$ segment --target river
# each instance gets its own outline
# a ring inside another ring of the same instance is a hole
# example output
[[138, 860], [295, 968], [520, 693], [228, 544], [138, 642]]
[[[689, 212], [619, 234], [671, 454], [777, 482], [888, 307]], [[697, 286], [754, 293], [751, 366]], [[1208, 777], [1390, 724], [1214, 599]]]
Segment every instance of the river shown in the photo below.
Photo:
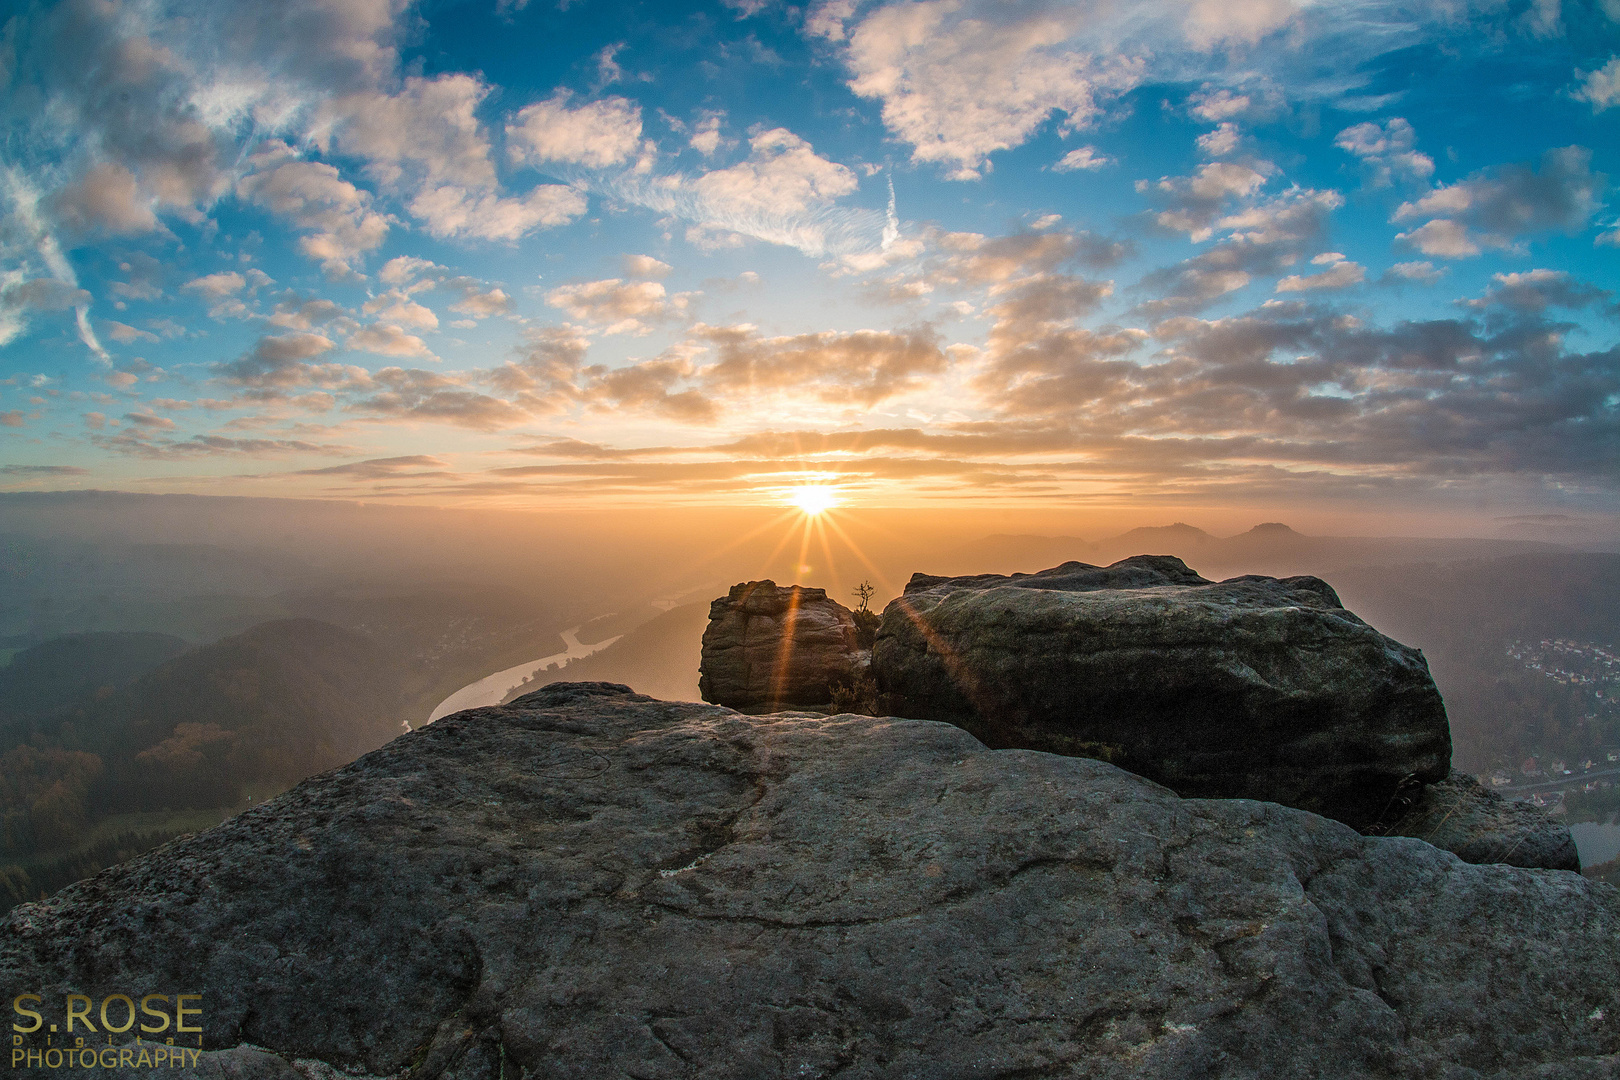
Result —
[[428, 724], [450, 714], [468, 709], [497, 705], [514, 689], [522, 684], [526, 678], [553, 663], [560, 663], [590, 655], [616, 642], [620, 635], [592, 644], [581, 644], [576, 636], [582, 624], [561, 632], [565, 651], [505, 669], [465, 686], [445, 699], [434, 709], [429, 718]]
[[1583, 866], [1591, 866], [1620, 857], [1620, 824], [1584, 822], [1569, 825], [1570, 832], [1575, 841]]

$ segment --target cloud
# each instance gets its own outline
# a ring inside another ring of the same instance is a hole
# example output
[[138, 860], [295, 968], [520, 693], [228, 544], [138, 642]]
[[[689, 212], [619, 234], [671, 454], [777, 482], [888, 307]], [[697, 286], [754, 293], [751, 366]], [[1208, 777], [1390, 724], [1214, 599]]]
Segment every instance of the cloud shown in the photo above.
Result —
[[1483, 297], [1465, 302], [1469, 307], [1480, 309], [1498, 305], [1521, 312], [1540, 313], [1550, 306], [1579, 309], [1591, 306], [1606, 307], [1610, 315], [1620, 315], [1620, 306], [1612, 305], [1613, 293], [1590, 284], [1575, 280], [1568, 272], [1545, 269], [1535, 269], [1527, 272], [1495, 273]]
[[816, 155], [810, 143], [785, 129], [775, 128], [756, 134], [750, 141], [750, 158], [732, 167], [706, 173], [691, 182], [691, 188], [713, 207], [725, 207], [742, 216], [787, 217], [802, 214], [815, 206], [831, 202], [858, 189], [858, 182], [849, 168]]
[[304, 297], [296, 293], [289, 292], [278, 300], [274, 310], [267, 320], [268, 325], [281, 329], [309, 331], [318, 326], [347, 318], [345, 310], [333, 301], [322, 298]]
[[1432, 262], [1426, 261], [1399, 262], [1392, 265], [1386, 276], [1389, 278], [1421, 282], [1425, 284], [1433, 284], [1444, 274], [1445, 270], [1437, 270]]
[[537, 185], [524, 196], [507, 198], [488, 193], [470, 192], [453, 184], [421, 191], [410, 203], [412, 213], [427, 222], [430, 234], [440, 237], [463, 235], [495, 240], [514, 241], [537, 229], [567, 224], [586, 212], [588, 204], [584, 195], [571, 187], [560, 185]]
[[406, 286], [419, 277], [431, 271], [446, 269], [430, 260], [409, 256], [398, 256], [388, 261], [378, 272], [378, 278], [386, 284], [398, 287]]
[[154, 343], [160, 340], [157, 335], [114, 320], [106, 320], [103, 325], [104, 330], [111, 339], [121, 344], [127, 344], [137, 341], [145, 341]]
[[642, 279], [658, 279], [667, 276], [673, 268], [668, 264], [647, 255], [623, 255], [620, 261], [627, 277]]
[[235, 360], [214, 365], [212, 371], [225, 382], [244, 386], [286, 389], [304, 385], [311, 385], [329, 388], [351, 385], [357, 381], [364, 383], [366, 376], [362, 369], [335, 364], [312, 365], [306, 362], [332, 351], [334, 342], [322, 335], [305, 331], [261, 337], [248, 352]]
[[575, 164], [593, 168], [606, 168], [624, 163], [636, 154], [640, 146], [642, 123], [640, 106], [622, 97], [610, 97], [573, 107], [569, 105], [572, 94], [560, 88], [549, 99], [522, 108], [506, 127], [508, 153], [515, 164], [546, 163]]
[[491, 89], [474, 76], [454, 73], [431, 78], [407, 77], [398, 93], [366, 91], [340, 97], [322, 107], [320, 146], [332, 145], [366, 159], [366, 172], [387, 189], [409, 193], [405, 206], [437, 237], [468, 236], [496, 240], [514, 241], [537, 228], [566, 224], [587, 209], [582, 194], [564, 185], [538, 185], [522, 196], [502, 197], [488, 139], [474, 113]]
[[0, 475], [49, 477], [54, 476], [77, 476], [90, 475], [90, 470], [80, 467], [64, 465], [27, 465], [10, 464], [0, 466]]
[[[991, 153], [1023, 144], [1057, 112], [1064, 113], [1063, 130], [1083, 128], [1097, 113], [1096, 97], [1131, 88], [1140, 77], [1141, 64], [1123, 57], [1103, 60], [1066, 46], [1085, 13], [1044, 6], [1003, 11], [986, 4], [965, 5], [955, 0], [924, 0], [881, 7], [866, 16], [849, 34], [844, 58], [853, 76], [848, 85], [857, 95], [881, 101], [883, 120], [891, 132], [913, 146], [913, 161], [942, 163], [953, 179], [977, 179]], [[834, 24], [825, 17], [817, 23], [826, 37]]]
[[612, 278], [558, 287], [546, 293], [547, 303], [568, 313], [570, 317], [581, 321], [605, 325], [602, 332], [608, 334], [644, 334], [650, 331], [648, 323], [685, 315], [690, 303], [689, 294], [667, 295], [664, 285], [651, 281], [628, 281]]
[[1364, 282], [1366, 275], [1365, 267], [1352, 261], [1341, 261], [1335, 262], [1328, 270], [1313, 275], [1289, 275], [1278, 281], [1276, 292], [1306, 291], [1343, 288]]
[[239, 196], [288, 219], [296, 227], [306, 232], [299, 245], [304, 254], [321, 262], [324, 270], [332, 277], [348, 276], [357, 258], [381, 245], [389, 233], [388, 219], [371, 209], [372, 196], [342, 178], [336, 168], [326, 163], [286, 160], [282, 148], [274, 147], [255, 156], [265, 167], [243, 177], [236, 186]]
[[239, 292], [247, 286], [246, 280], [241, 274], [234, 271], [225, 271], [192, 279], [181, 286], [182, 290], [193, 291], [214, 300], [219, 300]]
[[491, 288], [486, 291], [479, 291], [478, 283], [472, 282], [460, 286], [447, 282], [443, 287], [450, 288], [459, 288], [462, 298], [451, 305], [449, 310], [478, 318], [485, 318], [508, 314], [512, 309], [511, 299], [501, 288]]
[[694, 126], [689, 142], [690, 146], [706, 157], [712, 157], [725, 141], [720, 132], [722, 121], [721, 115], [712, 115], [705, 118]]
[[1294, 188], [1227, 214], [1196, 226], [1197, 235], [1212, 235], [1217, 231], [1227, 232], [1226, 238], [1211, 248], [1175, 266], [1151, 272], [1142, 279], [1140, 286], [1160, 293], [1159, 297], [1139, 303], [1137, 311], [1152, 317], [1199, 310], [1219, 297], [1246, 287], [1255, 276], [1277, 274], [1293, 264], [1321, 238], [1329, 213], [1343, 205], [1343, 197], [1334, 191]]
[[390, 323], [375, 323], [357, 331], [349, 337], [347, 344], [351, 350], [362, 350], [373, 354], [393, 357], [438, 359], [421, 339]]
[[439, 320], [432, 310], [410, 299], [408, 295], [397, 290], [391, 290], [368, 300], [362, 307], [362, 314], [376, 315], [377, 321], [424, 330], [438, 329]]
[[1589, 72], [1575, 72], [1579, 87], [1571, 94], [1574, 98], [1591, 103], [1594, 113], [1601, 112], [1620, 103], [1620, 56], [1612, 56], [1602, 68]]
[[1204, 156], [1214, 158], [1224, 157], [1232, 153], [1238, 148], [1240, 141], [1240, 131], [1235, 124], [1228, 122], [1221, 122], [1215, 130], [1199, 136], [1196, 141], [1199, 152]]
[[954, 283], [997, 284], [1031, 274], [1042, 274], [1073, 262], [1100, 270], [1117, 264], [1131, 253], [1129, 244], [1080, 230], [1048, 229], [1037, 232], [1025, 232], [990, 238], [978, 233], [945, 233], [937, 239], [940, 253], [934, 270], [944, 282]]
[[1390, 186], [1398, 178], [1425, 182], [1435, 169], [1432, 158], [1414, 150], [1416, 136], [1411, 124], [1403, 118], [1394, 117], [1381, 126], [1373, 122], [1363, 122], [1340, 131], [1335, 140], [1335, 145], [1359, 158], [1363, 163], [1367, 187], [1378, 188]]
[[1137, 190], [1170, 205], [1155, 216], [1155, 221], [1163, 228], [1187, 233], [1193, 241], [1203, 241], [1211, 236], [1222, 207], [1232, 199], [1253, 196], [1277, 170], [1272, 163], [1264, 161], [1214, 162], [1201, 166], [1195, 174], [1184, 177], [1163, 177], [1157, 182], [1137, 181]]
[[751, 399], [763, 393], [809, 395], [822, 402], [870, 407], [882, 401], [923, 388], [946, 369], [949, 361], [938, 334], [925, 326], [901, 333], [867, 330], [845, 333], [831, 331], [763, 338], [752, 325], [694, 326], [691, 339], [713, 351], [714, 362], [699, 369], [698, 385], [711, 396]]
[[427, 420], [476, 430], [491, 431], [518, 425], [532, 419], [529, 411], [515, 404], [468, 389], [460, 377], [415, 369], [385, 368], [371, 376], [376, 393], [351, 403], [349, 410], [405, 420]]
[[335, 466], [299, 470], [297, 475], [324, 476], [343, 476], [361, 479], [386, 479], [398, 477], [434, 477], [449, 476], [449, 464], [441, 459], [430, 455], [409, 455], [385, 458], [377, 458]]
[[101, 162], [92, 166], [76, 179], [58, 190], [50, 200], [51, 208], [59, 221], [69, 228], [83, 233], [98, 230], [115, 235], [136, 235], [155, 231], [160, 228], [150, 197], [141, 192], [134, 174], [116, 162]]
[[1392, 218], [1393, 222], [1431, 218], [1425, 225], [1396, 237], [1428, 254], [1455, 259], [1479, 254], [1482, 247], [1509, 248], [1520, 238], [1552, 231], [1575, 233], [1584, 227], [1601, 204], [1606, 178], [1590, 171], [1591, 151], [1581, 145], [1546, 150], [1537, 171], [1519, 163], [1483, 171], [1455, 184], [1439, 186], [1418, 199], [1400, 204]]
[[1101, 169], [1113, 163], [1113, 159], [1096, 153], [1095, 148], [1091, 146], [1083, 146], [1067, 153], [1050, 167], [1057, 172], [1088, 171]]

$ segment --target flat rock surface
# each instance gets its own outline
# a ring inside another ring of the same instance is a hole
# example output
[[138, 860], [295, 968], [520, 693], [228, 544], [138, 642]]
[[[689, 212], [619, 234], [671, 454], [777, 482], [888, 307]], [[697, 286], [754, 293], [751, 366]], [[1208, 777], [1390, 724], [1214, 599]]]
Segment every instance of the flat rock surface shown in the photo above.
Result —
[[1424, 787], [1408, 810], [1389, 827], [1388, 834], [1421, 838], [1472, 863], [1502, 863], [1523, 867], [1540, 867], [1576, 871], [1581, 870], [1577, 847], [1567, 827], [1532, 805], [1507, 800], [1484, 788], [1473, 776], [1454, 770], [1447, 780]]
[[247, 1079], [358, 1074], [420, 1078], [653, 1078], [1322, 1077], [1614, 1076], [1620, 1063], [1620, 891], [1566, 872], [1469, 865], [1417, 839], [1369, 838], [1311, 813], [1245, 800], [1188, 800], [1099, 761], [985, 748], [950, 724], [862, 717], [746, 716], [710, 705], [657, 702], [611, 684], [555, 684], [506, 706], [452, 715], [223, 824], [12, 912], [0, 926], [0, 969], [7, 987], [40, 991], [48, 1015], [64, 993], [202, 992], [206, 1046], [196, 1074]]
[[791, 709], [831, 711], [832, 686], [852, 683], [868, 666], [867, 654], [860, 648], [852, 611], [827, 597], [824, 589], [799, 586], [778, 586], [770, 580], [740, 583], [711, 605], [710, 621], [702, 636], [700, 692], [704, 700], [754, 715]]
[[1190, 796], [1263, 798], [1311, 810], [1364, 829], [1380, 821], [1403, 784], [1440, 781], [1449, 775], [1450, 737], [1443, 703], [1420, 653], [1383, 635], [1343, 608], [1331, 587], [1315, 577], [1243, 577], [1211, 584], [1171, 556], [1138, 556], [1104, 568], [1072, 563], [1035, 575], [949, 579], [914, 578], [906, 593], [886, 608], [871, 660], [883, 712], [962, 725], [990, 747], [1032, 749], [1104, 759]]

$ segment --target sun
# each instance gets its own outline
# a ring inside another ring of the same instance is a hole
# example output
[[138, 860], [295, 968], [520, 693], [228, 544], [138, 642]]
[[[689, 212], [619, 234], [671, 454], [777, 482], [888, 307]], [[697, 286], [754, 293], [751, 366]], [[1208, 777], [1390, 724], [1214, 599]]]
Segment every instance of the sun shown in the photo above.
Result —
[[803, 485], [788, 490], [788, 501], [806, 515], [814, 517], [838, 505], [840, 501], [835, 489], [820, 485]]

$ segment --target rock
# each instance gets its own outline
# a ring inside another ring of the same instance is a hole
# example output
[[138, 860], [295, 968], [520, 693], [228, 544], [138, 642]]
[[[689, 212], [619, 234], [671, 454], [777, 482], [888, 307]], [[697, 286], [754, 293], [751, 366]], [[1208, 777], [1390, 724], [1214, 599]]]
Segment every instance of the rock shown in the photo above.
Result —
[[852, 684], [866, 674], [867, 653], [859, 647], [856, 624], [849, 609], [827, 597], [823, 589], [798, 586], [780, 587], [768, 579], [734, 585], [727, 597], [713, 601], [702, 641], [700, 691], [704, 700], [754, 715], [790, 709], [831, 711], [834, 686]]
[[1450, 738], [1444, 707], [1421, 653], [1384, 636], [1343, 608], [1331, 587], [1315, 577], [1242, 577], [1211, 584], [1171, 556], [1137, 556], [1103, 568], [1073, 562], [1038, 574], [941, 579], [918, 575], [885, 611], [871, 663], [883, 712], [956, 723], [993, 748], [1022, 748], [1101, 758], [1190, 796], [1264, 799], [1317, 812], [1360, 828], [1377, 826], [1406, 785], [1443, 780], [1449, 774]]
[[208, 1076], [333, 1076], [332, 1070], [418, 1080], [827, 1077], [858, 1080], [976, 1076], [1461, 1078], [1612, 1074], [1620, 1059], [1620, 891], [1564, 872], [1470, 865], [1415, 839], [1363, 837], [1342, 824], [1267, 802], [1188, 799], [1099, 761], [985, 748], [953, 725], [868, 717], [746, 716], [710, 705], [662, 703], [602, 684], [553, 684], [508, 706], [452, 715], [242, 815], [11, 912], [0, 926], [0, 974], [9, 988], [40, 992], [47, 1021], [62, 1015], [62, 993], [201, 992]]
[[1581, 871], [1578, 851], [1568, 828], [1531, 805], [1508, 801], [1481, 786], [1473, 776], [1454, 770], [1449, 778], [1437, 784], [1425, 785], [1405, 813], [1387, 827], [1387, 834], [1420, 838], [1454, 853], [1469, 863], [1505, 863], [1513, 866]]

